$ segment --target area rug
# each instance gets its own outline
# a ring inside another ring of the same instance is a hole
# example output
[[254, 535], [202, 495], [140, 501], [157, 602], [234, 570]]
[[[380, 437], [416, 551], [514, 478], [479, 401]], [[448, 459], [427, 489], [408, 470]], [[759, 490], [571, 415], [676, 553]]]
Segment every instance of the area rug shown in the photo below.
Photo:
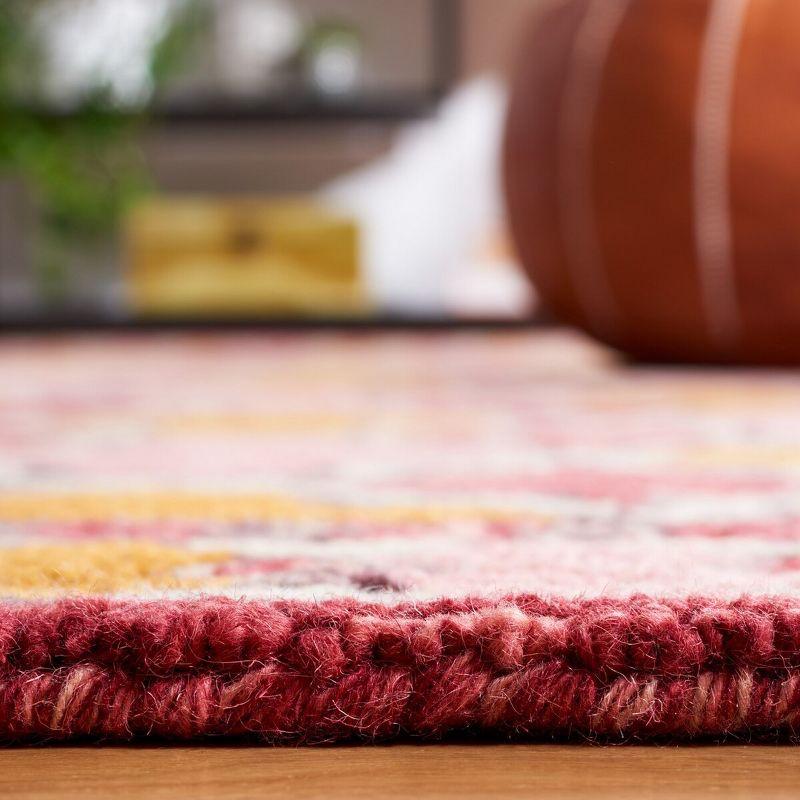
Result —
[[0, 339], [0, 738], [6, 741], [93, 739], [243, 737], [282, 743], [374, 741], [453, 734], [613, 740], [793, 737], [800, 722], [800, 375], [634, 367], [582, 339], [558, 331], [513, 333], [169, 335]]

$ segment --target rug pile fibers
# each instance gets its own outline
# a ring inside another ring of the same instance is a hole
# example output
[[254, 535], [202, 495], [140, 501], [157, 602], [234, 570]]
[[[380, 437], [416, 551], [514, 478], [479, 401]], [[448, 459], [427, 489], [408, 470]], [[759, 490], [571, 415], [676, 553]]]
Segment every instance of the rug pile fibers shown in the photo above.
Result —
[[270, 742], [371, 741], [455, 733], [613, 740], [792, 737], [800, 727], [800, 381], [796, 374], [634, 368], [579, 338], [548, 333], [404, 335], [222, 335], [44, 339], [8, 337], [0, 341], [0, 735], [3, 741], [251, 736]]

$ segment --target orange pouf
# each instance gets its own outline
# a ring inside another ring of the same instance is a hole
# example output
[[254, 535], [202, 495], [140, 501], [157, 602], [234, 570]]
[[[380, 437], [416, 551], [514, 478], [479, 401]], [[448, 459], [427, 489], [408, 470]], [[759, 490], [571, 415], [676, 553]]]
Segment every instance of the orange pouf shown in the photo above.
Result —
[[522, 258], [545, 302], [561, 318], [634, 355], [662, 359], [755, 363], [800, 362], [800, 4], [797, 0], [568, 0], [554, 5], [527, 35], [514, 88], [506, 139], [505, 172], [510, 221]]

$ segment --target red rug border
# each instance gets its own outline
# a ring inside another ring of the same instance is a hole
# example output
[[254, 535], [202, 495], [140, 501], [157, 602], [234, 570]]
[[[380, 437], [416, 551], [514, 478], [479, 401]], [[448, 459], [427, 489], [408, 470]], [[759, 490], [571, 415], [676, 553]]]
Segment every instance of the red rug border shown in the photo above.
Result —
[[522, 595], [495, 600], [482, 598], [387, 605], [346, 599], [320, 602], [235, 600], [207, 597], [188, 600], [126, 601], [90, 598], [0, 604], [0, 738], [6, 741], [84, 737], [119, 739], [152, 736], [189, 740], [210, 736], [254, 735], [269, 741], [318, 742], [389, 739], [401, 735], [440, 736], [454, 732], [482, 732], [504, 735], [605, 735], [627, 739], [745, 735], [756, 730], [790, 734], [800, 722], [800, 599], [743, 597], [733, 602], [701, 597], [662, 600], [646, 597], [561, 600]]

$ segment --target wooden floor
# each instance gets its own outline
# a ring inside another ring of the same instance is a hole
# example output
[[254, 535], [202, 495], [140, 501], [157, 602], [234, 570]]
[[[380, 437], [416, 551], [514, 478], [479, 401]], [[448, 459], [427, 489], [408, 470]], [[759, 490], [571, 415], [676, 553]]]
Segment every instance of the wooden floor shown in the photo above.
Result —
[[159, 798], [203, 800], [232, 800], [240, 798], [272, 798], [348, 800], [392, 798], [441, 799], [570, 798], [633, 800], [700, 798], [796, 798], [800, 793], [800, 749], [770, 746], [657, 748], [641, 747], [598, 748], [585, 746], [423, 745], [375, 748], [279, 749], [252, 747], [60, 747], [45, 749], [12, 749], [0, 751], [0, 797], [39, 800]]

